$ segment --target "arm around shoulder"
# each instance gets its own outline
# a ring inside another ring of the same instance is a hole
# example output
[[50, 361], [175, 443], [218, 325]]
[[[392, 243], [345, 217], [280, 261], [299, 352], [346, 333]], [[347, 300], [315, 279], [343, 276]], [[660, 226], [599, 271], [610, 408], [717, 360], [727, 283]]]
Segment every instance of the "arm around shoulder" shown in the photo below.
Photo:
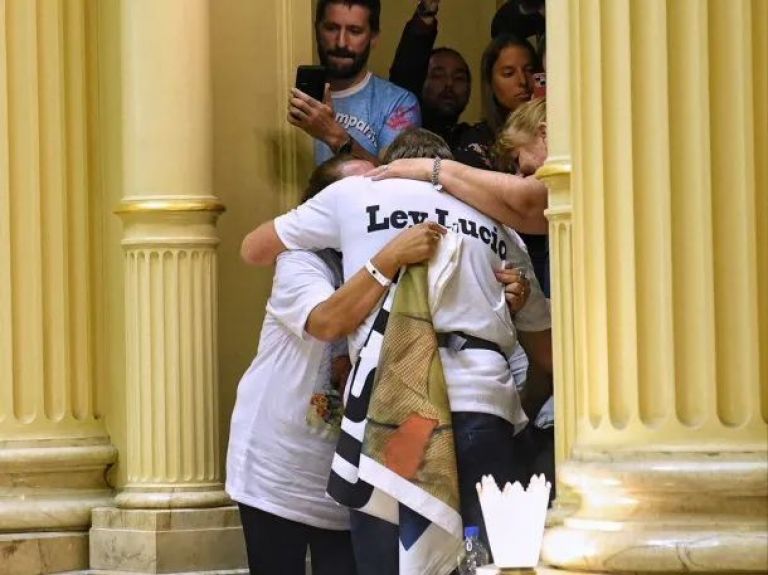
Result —
[[[314, 308], [308, 318], [305, 328], [310, 335], [324, 341], [333, 341], [351, 333], [360, 325], [380, 301], [388, 288], [375, 278], [365, 269], [361, 269], [344, 283], [332, 296]], [[371, 260], [372, 265], [385, 277], [391, 280], [401, 266], [426, 261], [435, 253], [439, 240], [445, 233], [445, 229], [433, 222], [424, 222], [401, 232], [384, 246]]]
[[503, 224], [507, 225], [520, 232], [532, 234], [547, 234], [548, 224], [544, 214], [547, 204], [547, 190], [543, 183], [532, 177], [525, 178], [520, 176], [468, 166], [456, 161], [444, 161], [440, 175], [440, 181], [449, 193]]
[[546, 373], [551, 374], [553, 369], [552, 362], [552, 338], [551, 329], [533, 332], [518, 331], [518, 337], [519, 341], [526, 353], [531, 363], [534, 363]]
[[248, 234], [244, 239], [241, 245], [241, 257], [246, 263], [257, 266], [268, 266], [274, 264], [278, 255], [287, 249], [287, 248], [278, 235], [275, 227], [274, 220], [271, 220], [262, 224]]

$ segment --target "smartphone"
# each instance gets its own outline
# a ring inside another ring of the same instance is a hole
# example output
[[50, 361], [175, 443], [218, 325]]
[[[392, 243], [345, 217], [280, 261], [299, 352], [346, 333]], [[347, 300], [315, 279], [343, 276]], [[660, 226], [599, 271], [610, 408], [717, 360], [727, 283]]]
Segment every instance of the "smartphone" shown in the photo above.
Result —
[[540, 98], [546, 96], [546, 73], [533, 73], [533, 98]]
[[322, 102], [324, 98], [324, 93], [326, 81], [326, 71], [324, 67], [319, 65], [301, 65], [297, 67], [296, 78], [296, 82], [295, 87], [316, 100]]

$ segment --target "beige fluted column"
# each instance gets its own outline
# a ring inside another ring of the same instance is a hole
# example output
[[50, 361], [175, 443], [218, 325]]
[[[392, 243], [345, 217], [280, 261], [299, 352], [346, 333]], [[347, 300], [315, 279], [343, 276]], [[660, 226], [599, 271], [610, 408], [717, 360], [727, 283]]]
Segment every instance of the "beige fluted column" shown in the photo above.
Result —
[[7, 574], [67, 571], [87, 567], [87, 535], [93, 507], [111, 503], [112, 493], [105, 481], [105, 470], [116, 458], [97, 408], [94, 362], [93, 320], [93, 269], [88, 257], [94, 243], [89, 212], [88, 87], [93, 81], [87, 70], [85, 2], [5, 0], [0, 1], [0, 572]]
[[124, 200], [117, 210], [124, 223], [125, 280], [127, 452], [120, 459], [127, 468], [127, 484], [117, 496], [118, 508], [94, 511], [91, 539], [91, 566], [97, 569], [146, 573], [227, 570], [245, 567], [244, 549], [237, 511], [222, 488], [218, 435], [217, 316], [217, 218], [224, 209], [212, 191], [212, 147], [208, 1], [204, 0], [133, 0], [121, 3], [123, 178]]
[[[571, 0], [568, 5], [570, 37], [548, 36], [549, 61], [570, 61], [571, 102], [551, 101], [550, 114], [569, 111], [573, 155], [572, 198], [574, 358], [571, 365], [560, 349], [561, 367], [570, 366], [557, 388], [571, 400], [575, 425], [570, 452], [559, 469], [560, 481], [580, 496], [579, 509], [546, 535], [543, 560], [560, 568], [614, 572], [765, 572], [768, 568], [768, 254], [768, 3], [760, 0]], [[566, 258], [563, 244], [553, 241], [554, 260]], [[560, 409], [556, 425], [569, 421]]]
[[[555, 431], [556, 469], [569, 456], [574, 435], [575, 419], [575, 380], [577, 373], [575, 366], [573, 307], [572, 201], [570, 187], [572, 165], [570, 135], [571, 64], [568, 58], [547, 57], [548, 84], [547, 95], [548, 159], [536, 174], [549, 188], [549, 205], [546, 214], [549, 221], [549, 235], [551, 262], [553, 345], [556, 424]], [[569, 4], [567, 0], [550, 0], [547, 5], [547, 35], [564, 44], [568, 44], [569, 30]], [[575, 506], [575, 495], [562, 483], [557, 484], [557, 498], [547, 522], [553, 524], [559, 523]]]
[[141, 0], [122, 4], [124, 200], [118, 211], [124, 222], [126, 314], [127, 423], [130, 434], [126, 459], [128, 483], [117, 499], [121, 507], [202, 507], [228, 504], [219, 470], [216, 349], [216, 219], [224, 208], [212, 194], [211, 169], [211, 95], [208, 38], [208, 6], [204, 0], [151, 1]]
[[211, 192], [211, 94], [209, 62], [207, 2], [170, 1], [159, 4], [141, 0], [122, 4], [123, 84], [124, 203], [118, 211], [125, 224], [126, 280], [126, 345], [129, 443], [126, 458], [128, 485], [117, 498], [123, 507], [194, 507], [227, 504], [219, 472], [216, 353], [216, 218], [223, 209]]

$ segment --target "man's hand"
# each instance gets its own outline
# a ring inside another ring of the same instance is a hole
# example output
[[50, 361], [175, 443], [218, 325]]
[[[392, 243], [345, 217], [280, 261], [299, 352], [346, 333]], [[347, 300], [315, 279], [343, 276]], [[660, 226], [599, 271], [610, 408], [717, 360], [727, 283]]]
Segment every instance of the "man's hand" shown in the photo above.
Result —
[[435, 21], [435, 17], [439, 9], [440, 0], [420, 0], [417, 4], [416, 14], [428, 25], [432, 25]]
[[332, 386], [336, 389], [339, 394], [343, 397], [348, 377], [352, 367], [348, 354], [332, 358], [331, 367], [331, 376], [330, 381]]
[[530, 281], [526, 275], [524, 268], [512, 268], [514, 269], [496, 270], [494, 272], [498, 280], [505, 285], [505, 297], [511, 314], [514, 314], [524, 307], [530, 293]]
[[324, 142], [335, 151], [347, 140], [348, 136], [343, 127], [336, 122], [329, 86], [326, 84], [324, 102], [318, 101], [296, 88], [292, 88], [287, 118], [289, 123], [299, 128], [312, 137]]
[[401, 266], [428, 261], [436, 252], [440, 239], [447, 233], [447, 229], [433, 221], [427, 221], [406, 229], [393, 238], [372, 260], [378, 269], [389, 278], [392, 278]]

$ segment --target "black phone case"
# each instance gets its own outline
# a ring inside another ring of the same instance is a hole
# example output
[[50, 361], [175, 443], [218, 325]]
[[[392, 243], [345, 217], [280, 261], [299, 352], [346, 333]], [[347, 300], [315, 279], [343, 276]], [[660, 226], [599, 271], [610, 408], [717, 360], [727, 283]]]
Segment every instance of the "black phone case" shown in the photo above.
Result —
[[300, 90], [316, 100], [323, 101], [326, 78], [325, 67], [316, 65], [301, 65], [297, 68], [296, 79], [296, 88]]

